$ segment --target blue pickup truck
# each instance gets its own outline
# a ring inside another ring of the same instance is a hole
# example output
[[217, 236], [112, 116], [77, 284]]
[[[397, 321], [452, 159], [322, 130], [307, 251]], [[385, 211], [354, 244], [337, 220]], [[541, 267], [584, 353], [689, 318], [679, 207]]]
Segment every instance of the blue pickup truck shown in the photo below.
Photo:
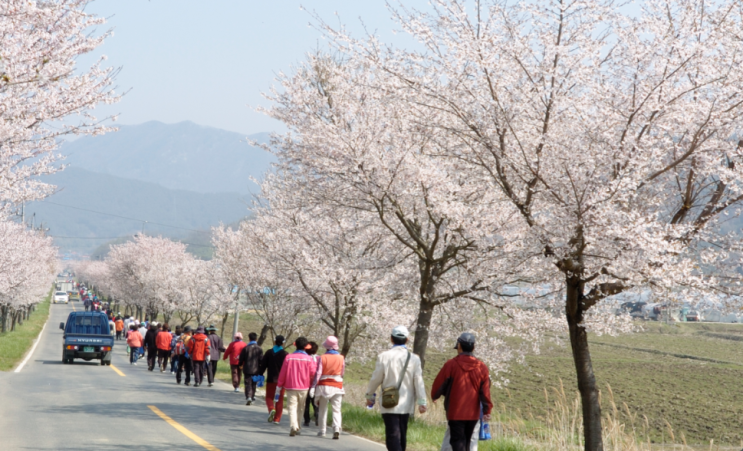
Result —
[[108, 317], [103, 312], [70, 312], [66, 323], [60, 323], [60, 329], [64, 330], [63, 364], [72, 363], [75, 358], [82, 359], [86, 361], [95, 360], [100, 360], [102, 365], [110, 365], [114, 343], [114, 339], [110, 332]]

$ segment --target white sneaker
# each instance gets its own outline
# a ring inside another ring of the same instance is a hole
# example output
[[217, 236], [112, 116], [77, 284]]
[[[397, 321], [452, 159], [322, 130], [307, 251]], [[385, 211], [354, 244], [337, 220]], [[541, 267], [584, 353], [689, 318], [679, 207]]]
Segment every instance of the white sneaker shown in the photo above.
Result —
[[325, 437], [326, 433], [323, 431], [319, 431], [317, 434], [318, 437]]
[[240, 392], [240, 389], [239, 388], [235, 388], [234, 391], [236, 393]]

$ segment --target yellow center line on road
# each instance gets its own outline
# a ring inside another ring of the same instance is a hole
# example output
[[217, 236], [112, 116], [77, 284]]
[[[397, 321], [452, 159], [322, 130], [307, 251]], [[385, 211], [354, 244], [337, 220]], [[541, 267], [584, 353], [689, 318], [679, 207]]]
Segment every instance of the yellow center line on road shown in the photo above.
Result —
[[220, 451], [220, 450], [202, 439], [172, 419], [161, 411], [155, 406], [148, 406], [152, 411], [165, 421], [172, 426], [177, 430], [201, 446], [209, 451]]
[[74, 304], [71, 300], [70, 303], [72, 307], [73, 311], [76, 311], [76, 309]]
[[120, 376], [125, 377], [127, 376], [112, 364], [108, 366], [112, 369]]

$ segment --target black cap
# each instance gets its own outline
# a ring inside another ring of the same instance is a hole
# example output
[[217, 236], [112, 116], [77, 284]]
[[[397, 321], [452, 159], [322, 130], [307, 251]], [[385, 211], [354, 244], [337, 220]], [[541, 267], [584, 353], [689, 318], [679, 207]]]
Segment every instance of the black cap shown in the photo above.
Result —
[[191, 326], [187, 326], [183, 329], [184, 331], [185, 332], [191, 332], [192, 330]]
[[280, 345], [284, 343], [285, 339], [285, 337], [281, 335], [277, 335], [275, 338], [275, 343], [278, 345]]
[[[475, 335], [471, 333], [466, 333], [466, 332], [461, 334], [459, 338], [457, 340], [457, 344], [462, 343], [470, 344], [474, 345], [475, 343]], [[454, 349], [458, 349], [456, 345]]]

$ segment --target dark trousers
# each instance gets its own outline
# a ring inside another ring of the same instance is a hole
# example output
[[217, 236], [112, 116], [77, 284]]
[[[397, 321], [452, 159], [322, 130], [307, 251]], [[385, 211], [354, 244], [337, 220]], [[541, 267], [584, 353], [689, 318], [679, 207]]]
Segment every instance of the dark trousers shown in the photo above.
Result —
[[208, 373], [208, 369], [206, 368], [207, 364], [205, 361], [201, 361], [193, 360], [194, 384], [198, 385], [202, 384], [205, 371]]
[[[232, 381], [233, 388], [238, 389], [241, 382], [242, 376], [242, 374], [241, 367], [238, 365], [234, 365], [230, 364], [231, 373]], [[247, 378], [246, 376], [246, 380], [247, 382]], [[247, 388], [246, 386], [246, 390], [247, 392]]]
[[191, 378], [191, 374], [193, 370], [192, 363], [191, 359], [183, 355], [179, 356], [179, 362], [176, 374], [176, 379], [179, 384], [181, 381], [181, 375], [185, 370], [185, 383], [189, 385]]
[[207, 375], [208, 381], [211, 385], [213, 383], [217, 372], [217, 368], [218, 360], [210, 360], [205, 362], [205, 363], [207, 367]]
[[408, 425], [410, 414], [381, 414], [385, 425], [386, 446], [388, 451], [406, 451], [406, 438]]
[[151, 372], [154, 368], [157, 360], [157, 349], [155, 348], [148, 348], [147, 352], [147, 356], [148, 368]]
[[171, 373], [173, 373], [177, 371], [179, 364], [179, 359], [177, 355], [173, 354], [171, 356]]
[[121, 340], [122, 335], [122, 331], [116, 331], [116, 340], [119, 341]]
[[469, 451], [471, 439], [478, 420], [455, 420], [451, 421], [448, 421], [450, 432], [450, 443], [453, 451]]
[[[318, 408], [314, 404], [314, 397], [310, 398], [308, 391], [304, 411], [304, 421], [305, 425], [309, 424], [311, 418], [317, 420], [318, 412]], [[310, 406], [315, 414], [311, 417], [310, 415]]]
[[170, 355], [170, 351], [168, 350], [158, 350], [158, 365], [163, 372], [167, 367], [168, 361]]
[[256, 392], [257, 386], [257, 382], [253, 381], [252, 378], [253, 375], [245, 375], [244, 381], [245, 387], [245, 394], [246, 400], [249, 399], [254, 400]]

